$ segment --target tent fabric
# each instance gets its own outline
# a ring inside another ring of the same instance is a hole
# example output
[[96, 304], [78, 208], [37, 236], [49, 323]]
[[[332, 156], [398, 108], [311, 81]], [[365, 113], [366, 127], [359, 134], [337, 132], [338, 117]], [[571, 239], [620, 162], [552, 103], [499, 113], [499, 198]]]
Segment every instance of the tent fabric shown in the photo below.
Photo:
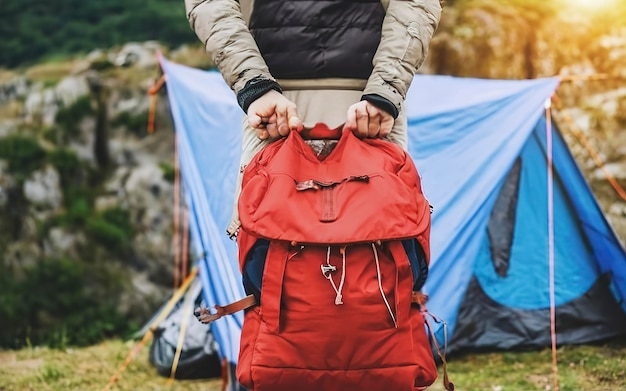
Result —
[[[548, 260], [547, 184], [545, 104], [558, 86], [558, 78], [527, 80], [490, 80], [418, 75], [410, 88], [406, 102], [409, 130], [409, 152], [421, 174], [424, 193], [433, 207], [431, 241], [432, 252], [430, 274], [424, 290], [430, 297], [429, 310], [448, 323], [449, 333], [454, 334], [460, 308], [471, 282], [475, 280], [489, 298], [500, 305], [521, 311], [549, 308]], [[204, 299], [208, 305], [223, 304], [239, 299], [244, 295], [237, 263], [236, 244], [224, 234], [230, 218], [240, 155], [242, 111], [218, 72], [190, 68], [163, 59], [162, 64], [167, 80], [167, 89], [179, 145], [181, 170], [190, 211], [192, 241], [198, 254]], [[588, 291], [603, 276], [610, 276], [612, 296], [626, 311], [626, 255], [564, 143], [554, 129], [556, 305], [565, 305]], [[505, 276], [498, 274], [491, 257], [491, 244], [488, 228], [493, 209], [509, 172], [520, 159], [517, 201], [507, 207], [516, 210]], [[241, 315], [220, 319], [211, 326], [220, 347], [220, 354], [233, 362], [237, 361]], [[436, 335], [443, 340], [440, 328]]]
[[[208, 328], [196, 320], [192, 310], [199, 304], [202, 288], [201, 280], [197, 279], [193, 282], [184, 296], [179, 301], [164, 321], [155, 328], [153, 341], [150, 347], [149, 360], [156, 368], [159, 374], [166, 377], [170, 376], [176, 353], [181, 329], [186, 324], [185, 334], [175, 373], [176, 379], [191, 379], [213, 377], [221, 377], [222, 368], [217, 352], [217, 345], [211, 332]], [[152, 322], [149, 322], [145, 328], [149, 327]], [[143, 329], [142, 334], [148, 331]]]
[[[237, 106], [235, 98], [223, 81], [220, 75], [214, 72], [205, 72], [163, 60], [162, 64], [167, 80], [167, 91], [175, 127], [178, 146], [181, 172], [189, 214], [190, 235], [193, 248], [198, 259], [199, 275], [202, 282], [204, 302], [209, 306], [229, 303], [245, 296], [237, 262], [237, 246], [225, 233], [232, 211], [232, 201], [239, 168], [239, 152], [241, 148], [241, 109]], [[211, 328], [219, 347], [220, 356], [236, 362], [239, 351], [239, 339], [244, 314], [238, 313], [211, 324]]]

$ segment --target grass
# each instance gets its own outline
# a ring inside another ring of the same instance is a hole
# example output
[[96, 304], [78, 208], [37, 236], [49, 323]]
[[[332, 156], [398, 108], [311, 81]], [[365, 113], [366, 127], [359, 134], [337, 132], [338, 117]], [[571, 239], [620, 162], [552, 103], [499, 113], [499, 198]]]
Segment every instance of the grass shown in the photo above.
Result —
[[0, 68], [0, 83], [4, 83], [13, 79], [17, 77], [19, 75], [14, 71], [2, 68]]
[[80, 60], [65, 58], [57, 58], [28, 67], [23, 74], [30, 80], [43, 83], [44, 87], [53, 87], [61, 80], [74, 72]]
[[[115, 340], [84, 348], [70, 348], [63, 350], [56, 350], [45, 348], [33, 348], [16, 351], [0, 351], [0, 391], [66, 391], [73, 390], [80, 391], [103, 390], [133, 347], [135, 342], [124, 342]], [[170, 384], [169, 379], [159, 376], [148, 360], [149, 346], [145, 346], [123, 373], [112, 390], [139, 391], [143, 390], [166, 391], [221, 391], [221, 379], [215, 379], [196, 381], [175, 381]]]
[[[508, 391], [555, 390], [552, 363], [552, 353], [549, 348], [541, 351], [470, 354], [451, 358], [448, 364], [450, 380], [455, 383], [458, 391]], [[626, 390], [626, 338], [598, 345], [576, 346], [564, 346], [557, 349], [559, 391], [583, 391]], [[439, 378], [432, 391], [444, 390]]]
[[[135, 343], [113, 340], [89, 347], [60, 350], [37, 348], [0, 352], [0, 391], [30, 391], [103, 390], [133, 347]], [[552, 372], [552, 355], [550, 349], [536, 352], [516, 352], [469, 354], [452, 358], [449, 362], [449, 375], [459, 391], [511, 391], [554, 390]], [[559, 387], [561, 391], [585, 391], [626, 390], [626, 340], [618, 340], [595, 346], [571, 346], [561, 347], [557, 350]], [[197, 391], [221, 391], [221, 379], [168, 382], [168, 378], [160, 377], [148, 361], [148, 347], [144, 347], [123, 373], [112, 390]], [[441, 377], [429, 390], [434, 391], [443, 391]]]

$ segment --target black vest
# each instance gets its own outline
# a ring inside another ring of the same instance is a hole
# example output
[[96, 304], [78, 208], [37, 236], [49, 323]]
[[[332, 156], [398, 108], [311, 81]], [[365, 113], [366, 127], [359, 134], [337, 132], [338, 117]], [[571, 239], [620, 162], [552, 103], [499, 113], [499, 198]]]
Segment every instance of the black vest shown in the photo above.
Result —
[[380, 0], [255, 0], [249, 26], [260, 50], [273, 76], [279, 79], [305, 79], [335, 77], [368, 79], [373, 68], [372, 61], [380, 40], [382, 24], [385, 12]]

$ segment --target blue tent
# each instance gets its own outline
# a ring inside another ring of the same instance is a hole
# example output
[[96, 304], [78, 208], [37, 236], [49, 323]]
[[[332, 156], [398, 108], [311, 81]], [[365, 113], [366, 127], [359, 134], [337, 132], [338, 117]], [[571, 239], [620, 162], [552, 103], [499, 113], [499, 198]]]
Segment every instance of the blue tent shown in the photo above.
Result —
[[[585, 343], [626, 333], [626, 253], [608, 223], [558, 131], [546, 123], [545, 104], [558, 86], [558, 78], [517, 81], [468, 79], [418, 75], [410, 89], [406, 104], [409, 121], [409, 150], [422, 176], [425, 194], [433, 206], [431, 271], [425, 289], [430, 298], [428, 306], [431, 312], [448, 323], [449, 350], [542, 347], [550, 344], [550, 264], [553, 259], [557, 344]], [[167, 90], [179, 144], [180, 166], [190, 212], [192, 240], [196, 252], [204, 256], [199, 262], [204, 301], [209, 305], [229, 303], [244, 296], [238, 268], [236, 244], [224, 233], [229, 221], [239, 162], [242, 113], [233, 94], [217, 72], [198, 70], [163, 60], [162, 64], [167, 80]], [[237, 359], [242, 316], [237, 314], [220, 320], [211, 326], [220, 348], [220, 354], [235, 364]], [[553, 158], [553, 186], [549, 187], [548, 154], [550, 145]], [[553, 221], [553, 241], [549, 240], [549, 221]], [[439, 326], [437, 337], [443, 343], [443, 327]]]

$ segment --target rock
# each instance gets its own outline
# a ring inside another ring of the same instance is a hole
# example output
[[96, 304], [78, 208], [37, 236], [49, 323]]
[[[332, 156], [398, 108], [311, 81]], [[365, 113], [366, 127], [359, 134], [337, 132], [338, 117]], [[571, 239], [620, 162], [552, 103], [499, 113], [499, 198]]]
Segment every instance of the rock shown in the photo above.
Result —
[[0, 84], [0, 103], [3, 103], [23, 98], [27, 95], [30, 89], [31, 85], [30, 81], [23, 76], [18, 76], [6, 82]]
[[91, 62], [95, 61], [100, 60], [106, 57], [106, 53], [101, 49], [95, 49], [87, 54], [86, 59], [87, 61]]
[[148, 41], [143, 43], [139, 43], [133, 42], [125, 44], [119, 52], [114, 57], [112, 61], [116, 66], [124, 67], [137, 66], [141, 68], [151, 68], [158, 65], [157, 53], [160, 49], [160, 45], [154, 41]]
[[1, 184], [0, 187], [0, 207], [5, 207], [8, 201], [8, 193], [5, 188]]
[[8, 243], [5, 251], [3, 255], [4, 257], [5, 265], [14, 270], [19, 271], [27, 267], [35, 266], [41, 259], [41, 252], [38, 244], [34, 241], [21, 240], [14, 242]]
[[27, 122], [34, 123], [40, 123], [45, 126], [53, 126], [55, 123], [55, 117], [60, 108], [70, 106], [80, 98], [90, 93], [89, 92], [87, 80], [86, 75], [76, 76], [72, 75], [62, 79], [54, 88], [32, 88], [30, 93], [26, 96], [24, 104], [24, 116]]
[[78, 125], [79, 131], [78, 137], [71, 139], [68, 145], [76, 154], [80, 160], [95, 167], [96, 161], [93, 143], [95, 139], [95, 130], [96, 122], [93, 116], [89, 116], [82, 119]]
[[50, 126], [54, 125], [54, 120], [59, 108], [59, 106], [56, 95], [53, 89], [47, 88], [48, 89], [36, 90], [27, 95], [24, 105], [24, 115], [27, 123], [39, 123], [45, 126]]
[[154, 315], [154, 311], [166, 300], [171, 292], [171, 285], [172, 281], [169, 281], [170, 284], [166, 288], [161, 285], [156, 284], [150, 278], [149, 274], [145, 272], [134, 272], [131, 277], [132, 288], [125, 291], [122, 295], [118, 309], [120, 312], [132, 314], [136, 319], [148, 319]]
[[7, 169], [9, 164], [4, 160], [0, 160], [0, 207], [4, 207], [8, 202], [9, 198], [8, 189], [15, 185], [15, 181], [13, 177], [9, 174]]
[[121, 203], [120, 199], [116, 196], [100, 196], [95, 199], [94, 204], [94, 209], [98, 212], [106, 210], [120, 207]]
[[616, 203], [612, 204], [609, 208], [609, 214], [613, 215], [617, 217], [622, 217], [622, 218], [626, 217], [626, 206], [625, 204], [620, 202], [621, 203]]
[[29, 178], [24, 182], [23, 189], [24, 195], [27, 200], [33, 204], [42, 207], [47, 207], [55, 209], [61, 206], [63, 196], [60, 184], [60, 176], [56, 169], [51, 166], [47, 166], [42, 169], [33, 172]]
[[118, 138], [114, 140], [110, 140], [109, 145], [109, 149], [112, 161], [117, 165], [124, 167], [134, 167], [138, 165], [138, 161], [139, 155], [136, 150], [136, 143], [133, 142], [126, 137], [124, 138]]
[[169, 224], [164, 224], [167, 220], [162, 217], [172, 215], [173, 211], [172, 201], [173, 199], [173, 185], [163, 179], [163, 175], [161, 169], [154, 164], [146, 164], [133, 169], [125, 182], [123, 190], [126, 196], [127, 207], [131, 210], [141, 211], [136, 214], [136, 222], [140, 231], [145, 233], [150, 232], [162, 232], [169, 229]]
[[[531, 63], [537, 49], [536, 43], [528, 32], [534, 31], [523, 17], [510, 8], [492, 6], [485, 4], [476, 7], [469, 6], [461, 12], [444, 12], [439, 31], [431, 41], [430, 52], [422, 71], [440, 74], [475, 77], [516, 79], [528, 77], [529, 72], [536, 72], [537, 64]], [[533, 55], [531, 60], [528, 55]]]
[[79, 245], [85, 244], [86, 240], [82, 233], [78, 233], [70, 232], [61, 227], [53, 227], [49, 232], [43, 243], [43, 252], [45, 257], [52, 258], [60, 258], [66, 256], [77, 258], [79, 257], [77, 247]]
[[604, 165], [604, 170], [598, 167], [593, 173], [593, 178], [596, 179], [605, 180], [606, 178], [605, 169], [613, 178], [620, 179], [626, 179], [626, 161], [622, 162], [618, 162], [610, 163]]
[[56, 101], [65, 107], [69, 107], [80, 98], [89, 94], [89, 87], [85, 76], [70, 76], [61, 80], [55, 87]]
[[125, 190], [125, 184], [127, 180], [131, 173], [131, 168], [123, 166], [117, 168], [105, 185], [104, 188], [107, 195], [114, 196], [120, 198], [120, 199], [125, 198], [126, 193]]
[[[172, 239], [172, 222], [174, 210], [172, 203], [174, 197], [172, 184], [163, 179], [162, 170], [154, 163], [146, 163], [131, 169], [122, 187], [118, 191], [123, 200], [122, 204], [130, 213], [131, 222], [137, 231], [132, 245], [136, 255], [149, 270], [163, 268], [163, 264], [169, 264], [173, 258]], [[122, 178], [122, 173], [118, 173], [115, 177]], [[108, 184], [107, 189], [111, 192], [112, 188]]]

